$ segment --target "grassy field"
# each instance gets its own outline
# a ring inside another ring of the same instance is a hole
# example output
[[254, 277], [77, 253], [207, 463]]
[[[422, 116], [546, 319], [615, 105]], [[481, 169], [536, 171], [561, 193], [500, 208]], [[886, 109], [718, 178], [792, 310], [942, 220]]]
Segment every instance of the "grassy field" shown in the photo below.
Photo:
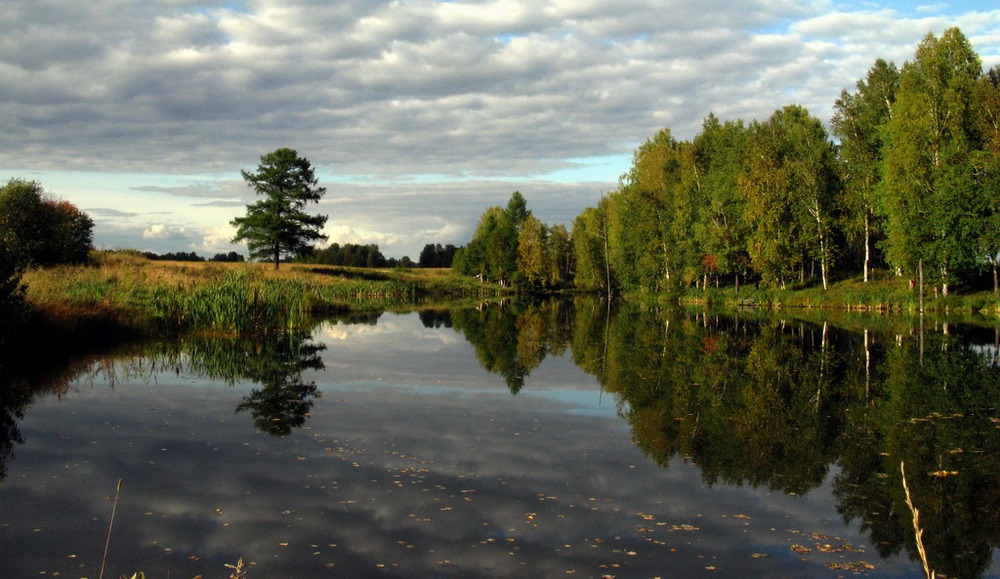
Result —
[[84, 327], [116, 327], [141, 333], [193, 330], [229, 333], [259, 330], [268, 327], [298, 325], [306, 316], [324, 312], [364, 309], [384, 309], [432, 296], [476, 296], [495, 293], [495, 289], [482, 286], [474, 281], [452, 276], [449, 269], [381, 270], [298, 264], [285, 264], [276, 272], [270, 264], [150, 261], [133, 252], [94, 252], [91, 265], [31, 269], [22, 276], [36, 324], [74, 331]]

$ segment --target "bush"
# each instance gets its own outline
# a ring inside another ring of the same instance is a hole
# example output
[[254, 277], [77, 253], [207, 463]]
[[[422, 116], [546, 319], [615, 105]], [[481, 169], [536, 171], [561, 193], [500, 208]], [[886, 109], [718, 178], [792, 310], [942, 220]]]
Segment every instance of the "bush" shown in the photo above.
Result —
[[0, 189], [0, 245], [6, 248], [7, 257], [15, 266], [42, 265], [52, 265], [62, 263], [78, 263], [86, 261], [92, 245], [93, 220], [70, 202], [49, 199], [38, 182], [12, 179]]
[[24, 297], [24, 288], [21, 282], [21, 272], [14, 260], [11, 252], [4, 247], [0, 245], [0, 345], [4, 344], [8, 337], [23, 320], [26, 312]]

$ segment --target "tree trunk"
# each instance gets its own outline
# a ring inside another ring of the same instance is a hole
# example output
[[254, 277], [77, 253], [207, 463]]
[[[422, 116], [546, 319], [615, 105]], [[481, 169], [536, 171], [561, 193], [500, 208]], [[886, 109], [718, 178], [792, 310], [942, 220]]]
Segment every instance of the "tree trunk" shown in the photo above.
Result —
[[[821, 234], [820, 238], [821, 252], [821, 268], [822, 282], [824, 291], [828, 290], [828, 273], [826, 253], [826, 244], [825, 237]], [[867, 276], [867, 269], [866, 274]]]
[[864, 252], [864, 258], [863, 275], [865, 284], [869, 281], [870, 261], [870, 217], [866, 211], [864, 223], [864, 233], [865, 237]]
[[277, 245], [274, 249], [274, 269], [277, 270], [279, 269], [280, 251], [280, 249]]
[[994, 293], [995, 297], [1000, 297], [1000, 277], [998, 277], [998, 267], [996, 263], [994, 263], [993, 268], [993, 273]]
[[924, 311], [924, 295], [923, 262], [923, 258], [920, 258], [918, 262], [919, 293], [919, 312], [922, 314]]

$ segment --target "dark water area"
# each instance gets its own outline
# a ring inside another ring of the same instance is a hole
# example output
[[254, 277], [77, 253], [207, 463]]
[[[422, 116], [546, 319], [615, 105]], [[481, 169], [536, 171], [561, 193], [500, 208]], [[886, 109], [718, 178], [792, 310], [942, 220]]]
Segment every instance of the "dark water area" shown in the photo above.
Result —
[[145, 573], [147, 577], [226, 577], [241, 556], [253, 577], [766, 577], [921, 576], [923, 572], [899, 465], [905, 463], [907, 484], [919, 517], [929, 564], [940, 576], [978, 577], [1000, 575], [1000, 370], [997, 326], [858, 317], [827, 321], [747, 313], [718, 315], [579, 300], [388, 313], [323, 321], [306, 331], [245, 338], [187, 338], [137, 345], [98, 355], [5, 361], [0, 370], [0, 577], [98, 577], [114, 510], [104, 577]]

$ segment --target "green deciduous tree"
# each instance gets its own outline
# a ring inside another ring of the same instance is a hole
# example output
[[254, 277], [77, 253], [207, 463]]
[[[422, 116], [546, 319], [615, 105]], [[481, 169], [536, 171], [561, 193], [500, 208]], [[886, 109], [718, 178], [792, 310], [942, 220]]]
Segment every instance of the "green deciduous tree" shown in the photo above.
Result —
[[619, 190], [608, 196], [608, 223], [611, 242], [609, 255], [612, 269], [617, 272], [617, 281], [628, 291], [658, 291], [665, 288], [667, 283], [680, 267], [679, 249], [674, 237], [675, 229], [673, 224], [676, 214], [681, 177], [681, 144], [672, 135], [669, 129], [663, 129], [635, 150], [632, 167], [623, 177]]
[[572, 280], [575, 262], [574, 258], [572, 237], [564, 225], [559, 224], [549, 228], [549, 242], [551, 257], [551, 270], [550, 277], [553, 285], [561, 285]]
[[299, 156], [295, 150], [288, 148], [280, 148], [262, 156], [256, 172], [241, 171], [243, 178], [256, 194], [265, 196], [260, 201], [247, 206], [247, 216], [235, 218], [231, 223], [238, 229], [233, 242], [246, 241], [251, 258], [271, 260], [277, 270], [282, 256], [300, 257], [310, 253], [315, 242], [327, 239], [321, 232], [328, 216], [307, 214], [304, 210], [308, 202], [318, 203], [326, 189], [318, 186], [318, 180], [309, 161]]
[[704, 260], [711, 260], [718, 274], [732, 275], [737, 292], [741, 276], [745, 276], [749, 260], [746, 254], [746, 228], [740, 218], [744, 210], [743, 197], [738, 194], [738, 185], [744, 162], [746, 138], [746, 129], [742, 122], [730, 122], [722, 123], [711, 113], [703, 123], [703, 130], [693, 141], [695, 170], [698, 176], [697, 185], [702, 201], [700, 219], [695, 223], [693, 232]]
[[53, 200], [45, 193], [39, 182], [13, 179], [0, 188], [0, 244], [9, 252], [15, 263], [22, 265], [52, 265], [62, 263], [76, 263], [85, 261], [92, 246], [93, 219], [69, 202]]
[[863, 279], [867, 283], [871, 268], [873, 240], [881, 233], [882, 227], [878, 212], [886, 126], [889, 120], [899, 85], [899, 72], [894, 64], [878, 59], [863, 79], [858, 81], [854, 94], [843, 90], [835, 105], [835, 112], [832, 122], [833, 132], [840, 140], [839, 156], [841, 173], [844, 184], [844, 224], [847, 235], [852, 238], [861, 238], [863, 249]]
[[518, 278], [518, 250], [520, 229], [524, 221], [531, 217], [531, 212], [527, 209], [525, 200], [519, 192], [515, 191], [512, 195], [506, 208], [496, 206], [488, 208], [482, 215], [472, 239], [463, 250], [456, 253], [453, 263], [454, 270], [464, 275], [478, 276], [505, 285], [516, 282]]
[[522, 222], [518, 239], [517, 256], [517, 269], [526, 286], [536, 288], [551, 285], [552, 259], [549, 243], [549, 234], [547, 226], [534, 216], [529, 216]]
[[1000, 296], [1000, 230], [1000, 64], [992, 69], [979, 80], [976, 94], [977, 128], [984, 147], [973, 158], [975, 177], [983, 190], [982, 198], [984, 219], [980, 230], [978, 247], [984, 259], [992, 269], [994, 296]]
[[607, 203], [603, 199], [597, 207], [588, 207], [574, 219], [572, 240], [575, 265], [574, 286], [584, 290], [604, 289], [609, 294], [611, 286], [609, 265], [607, 259], [607, 233], [605, 208]]
[[806, 261], [813, 260], [819, 262], [824, 290], [828, 285], [833, 252], [832, 244], [833, 206], [836, 191], [833, 148], [821, 123], [800, 106], [791, 105], [778, 110], [765, 123], [755, 123], [751, 128], [751, 140], [746, 158], [744, 178], [739, 186], [747, 198], [744, 225], [750, 230], [748, 251], [755, 267], [765, 279], [783, 285], [797, 265], [802, 280]]
[[975, 262], [975, 239], [981, 216], [977, 208], [981, 191], [976, 185], [970, 160], [978, 146], [973, 96], [982, 71], [980, 59], [958, 28], [950, 28], [939, 39], [930, 33], [918, 44], [914, 60], [905, 64], [901, 73], [899, 90], [888, 126], [889, 139], [885, 159], [886, 193], [883, 206], [886, 222], [888, 258], [896, 266], [923, 270], [923, 263], [931, 264], [941, 283], [942, 291], [946, 296], [955, 273]]

